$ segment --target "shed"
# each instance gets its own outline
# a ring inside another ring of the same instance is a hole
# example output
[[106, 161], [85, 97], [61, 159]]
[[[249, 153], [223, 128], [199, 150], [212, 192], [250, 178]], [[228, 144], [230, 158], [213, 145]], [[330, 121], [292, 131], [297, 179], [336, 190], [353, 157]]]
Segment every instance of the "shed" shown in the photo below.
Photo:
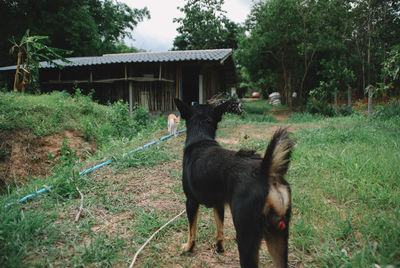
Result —
[[[186, 103], [203, 103], [218, 92], [223, 91], [229, 91], [236, 86], [236, 76], [234, 63], [232, 57], [233, 49], [210, 49], [206, 50], [196, 50], [113, 54], [91, 57], [76, 57], [68, 58], [70, 63], [55, 61], [65, 67], [61, 69], [54, 65], [41, 61], [39, 74], [40, 78], [40, 88], [42, 92], [48, 92], [54, 90], [72, 90], [74, 85], [84, 90], [94, 89], [94, 98], [101, 102], [114, 101], [120, 99], [129, 102], [131, 111], [136, 102], [151, 111], [169, 112], [175, 109], [173, 98], [178, 97]], [[11, 85], [16, 66], [0, 67], [1, 78]]]

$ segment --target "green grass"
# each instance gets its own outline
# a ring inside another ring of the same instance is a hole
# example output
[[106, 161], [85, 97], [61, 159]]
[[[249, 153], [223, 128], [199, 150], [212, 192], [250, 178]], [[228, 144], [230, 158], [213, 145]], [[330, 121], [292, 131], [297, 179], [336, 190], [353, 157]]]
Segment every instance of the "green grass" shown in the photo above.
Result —
[[[150, 235], [184, 208], [184, 197], [181, 185], [181, 163], [184, 135], [166, 140], [127, 157], [122, 157], [123, 154], [166, 134], [166, 124], [162, 118], [149, 123], [134, 136], [109, 138], [95, 154], [84, 161], [74, 158], [66, 144], [64, 157], [53, 169], [52, 174], [45, 178], [37, 178], [20, 187], [14, 187], [0, 197], [0, 267], [80, 266], [123, 267], [128, 266], [136, 251]], [[400, 266], [400, 131], [395, 108], [371, 118], [356, 114], [346, 117], [327, 118], [305, 114], [294, 114], [285, 124], [296, 130], [290, 135], [297, 140], [287, 178], [292, 188], [293, 213], [290, 232], [290, 263], [309, 267], [372, 267], [376, 264], [382, 267], [386, 265]], [[211, 251], [215, 229], [212, 210], [202, 208], [198, 226], [198, 243], [195, 255], [181, 254], [180, 247], [186, 238], [187, 221], [185, 217], [179, 218], [155, 237], [139, 256], [136, 267], [211, 266], [210, 262], [224, 266], [237, 265], [237, 251], [232, 224], [226, 227], [226, 254], [219, 255]], [[279, 124], [270, 121], [256, 122], [245, 116], [225, 115], [217, 135], [229, 139], [241, 124], [261, 132]], [[234, 148], [254, 149], [263, 153], [268, 143], [268, 136], [241, 140]], [[55, 186], [50, 192], [23, 203], [3, 208], [7, 204], [44, 187], [45, 184]], [[77, 176], [78, 172], [111, 158], [116, 159], [113, 163], [86, 176]], [[81, 201], [75, 186], [84, 194], [84, 207], [83, 214], [78, 223], [73, 222]], [[269, 254], [264, 251], [260, 253], [262, 267], [270, 263]], [[226, 219], [231, 217], [227, 210]]]
[[269, 104], [268, 100], [254, 100], [256, 101], [252, 101], [243, 103], [243, 109], [246, 113], [253, 114], [264, 114], [273, 109], [283, 110], [288, 108], [287, 107], [282, 105], [278, 106], [274, 106], [270, 104]]
[[399, 177], [400, 173], [400, 133], [382, 122], [374, 121], [366, 121], [364, 117], [355, 116], [351, 118], [329, 119], [316, 128], [302, 130], [295, 133], [297, 144], [289, 174], [292, 182], [293, 201], [295, 210], [300, 214], [293, 218], [292, 238], [294, 248], [312, 256], [319, 256], [311, 265], [317, 267], [325, 266], [362, 267], [369, 266], [375, 263], [383, 265], [390, 264], [397, 266], [400, 264], [400, 224], [398, 220], [400, 213]]
[[137, 135], [141, 131], [152, 127], [156, 129], [160, 127], [161, 121], [156, 120], [152, 121], [148, 120], [148, 112], [139, 107], [134, 111], [132, 117], [129, 116], [128, 104], [122, 102], [118, 102], [107, 105], [101, 105], [92, 101], [90, 96], [82, 95], [78, 88], [76, 92], [73, 96], [65, 92], [54, 92], [50, 94], [37, 95], [8, 93], [0, 92], [0, 137], [5, 136], [17, 131], [25, 131], [30, 133], [37, 137], [47, 136], [55, 133], [59, 133], [64, 130], [72, 130], [77, 129], [82, 132], [85, 139], [95, 141], [100, 147], [107, 143], [113, 138], [131, 138]]

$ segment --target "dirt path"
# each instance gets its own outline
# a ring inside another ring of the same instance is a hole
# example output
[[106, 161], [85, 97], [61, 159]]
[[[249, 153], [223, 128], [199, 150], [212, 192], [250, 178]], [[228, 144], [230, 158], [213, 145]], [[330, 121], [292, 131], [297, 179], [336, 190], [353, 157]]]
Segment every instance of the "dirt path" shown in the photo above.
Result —
[[282, 121], [287, 121], [289, 118], [290, 113], [288, 109], [273, 109], [269, 111], [268, 110], [268, 114], [270, 114], [274, 116], [277, 120]]

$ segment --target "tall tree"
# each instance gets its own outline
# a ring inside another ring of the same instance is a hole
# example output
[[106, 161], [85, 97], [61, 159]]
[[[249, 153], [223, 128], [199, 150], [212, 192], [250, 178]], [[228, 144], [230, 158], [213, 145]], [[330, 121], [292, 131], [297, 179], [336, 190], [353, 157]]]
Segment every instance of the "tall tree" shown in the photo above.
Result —
[[225, 14], [226, 12], [221, 8], [225, 0], [188, 0], [184, 7], [180, 8], [180, 11], [184, 13], [184, 17], [180, 18], [174, 18], [173, 21], [179, 23], [180, 25], [177, 29], [179, 35], [175, 37], [173, 45], [174, 45], [174, 49], [182, 50], [216, 48], [237, 48], [237, 42], [236, 35], [240, 32], [241, 28], [235, 23], [228, 19]]
[[31, 35], [49, 36], [47, 45], [59, 48], [73, 51], [73, 56], [87, 56], [99, 55], [112, 52], [118, 45], [123, 38], [130, 35], [129, 30], [134, 29], [139, 22], [146, 18], [151, 17], [147, 8], [139, 9], [132, 9], [125, 4], [112, 0], [37, 0], [33, 1], [29, 0], [0, 0], [0, 14], [1, 18], [0, 27], [0, 66], [12, 64], [14, 60], [8, 56], [9, 40], [13, 35], [18, 41], [22, 38], [27, 28], [31, 29]]
[[360, 75], [362, 79], [359, 83], [362, 90], [368, 92], [368, 113], [372, 114], [372, 105], [373, 89], [376, 88], [376, 84], [380, 78], [381, 64], [388, 56], [387, 52], [391, 47], [400, 43], [400, 5], [399, 1], [383, 0], [354, 0], [352, 4], [353, 28], [353, 40], [356, 45], [356, 51], [358, 56], [359, 64], [361, 68]]

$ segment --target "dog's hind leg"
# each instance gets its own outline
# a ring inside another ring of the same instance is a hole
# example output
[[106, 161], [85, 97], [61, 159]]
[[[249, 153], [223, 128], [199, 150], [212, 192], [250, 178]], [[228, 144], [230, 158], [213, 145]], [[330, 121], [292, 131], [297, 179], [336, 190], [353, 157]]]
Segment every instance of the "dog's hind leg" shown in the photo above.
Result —
[[236, 238], [239, 251], [240, 259], [240, 263], [242, 268], [254, 268], [258, 267], [259, 257], [259, 250], [262, 238], [260, 227], [254, 215], [252, 203], [245, 200], [239, 200], [231, 205], [231, 209], [234, 223], [236, 231]]
[[188, 252], [192, 252], [193, 249], [195, 245], [196, 236], [197, 222], [198, 215], [199, 209], [199, 203], [193, 200], [189, 199], [187, 199], [186, 204], [186, 210], [189, 223], [188, 230], [188, 239], [186, 244], [183, 244], [183, 248], [182, 246], [183, 251]]
[[218, 205], [213, 208], [214, 212], [214, 216], [216, 224], [216, 244], [217, 252], [219, 253], [223, 253], [224, 251], [224, 204], [220, 204], [222, 205]]
[[281, 268], [288, 267], [288, 229], [286, 228], [285, 230], [281, 231], [277, 231], [271, 232], [266, 235], [266, 240], [268, 248], [268, 250], [270, 254], [275, 267]]
[[250, 225], [245, 225], [240, 227], [236, 227], [237, 235], [236, 237], [239, 251], [241, 267], [244, 268], [257, 268], [259, 260], [259, 250], [261, 242], [261, 237], [260, 239], [259, 234], [257, 231], [257, 227], [252, 224], [248, 224]]

